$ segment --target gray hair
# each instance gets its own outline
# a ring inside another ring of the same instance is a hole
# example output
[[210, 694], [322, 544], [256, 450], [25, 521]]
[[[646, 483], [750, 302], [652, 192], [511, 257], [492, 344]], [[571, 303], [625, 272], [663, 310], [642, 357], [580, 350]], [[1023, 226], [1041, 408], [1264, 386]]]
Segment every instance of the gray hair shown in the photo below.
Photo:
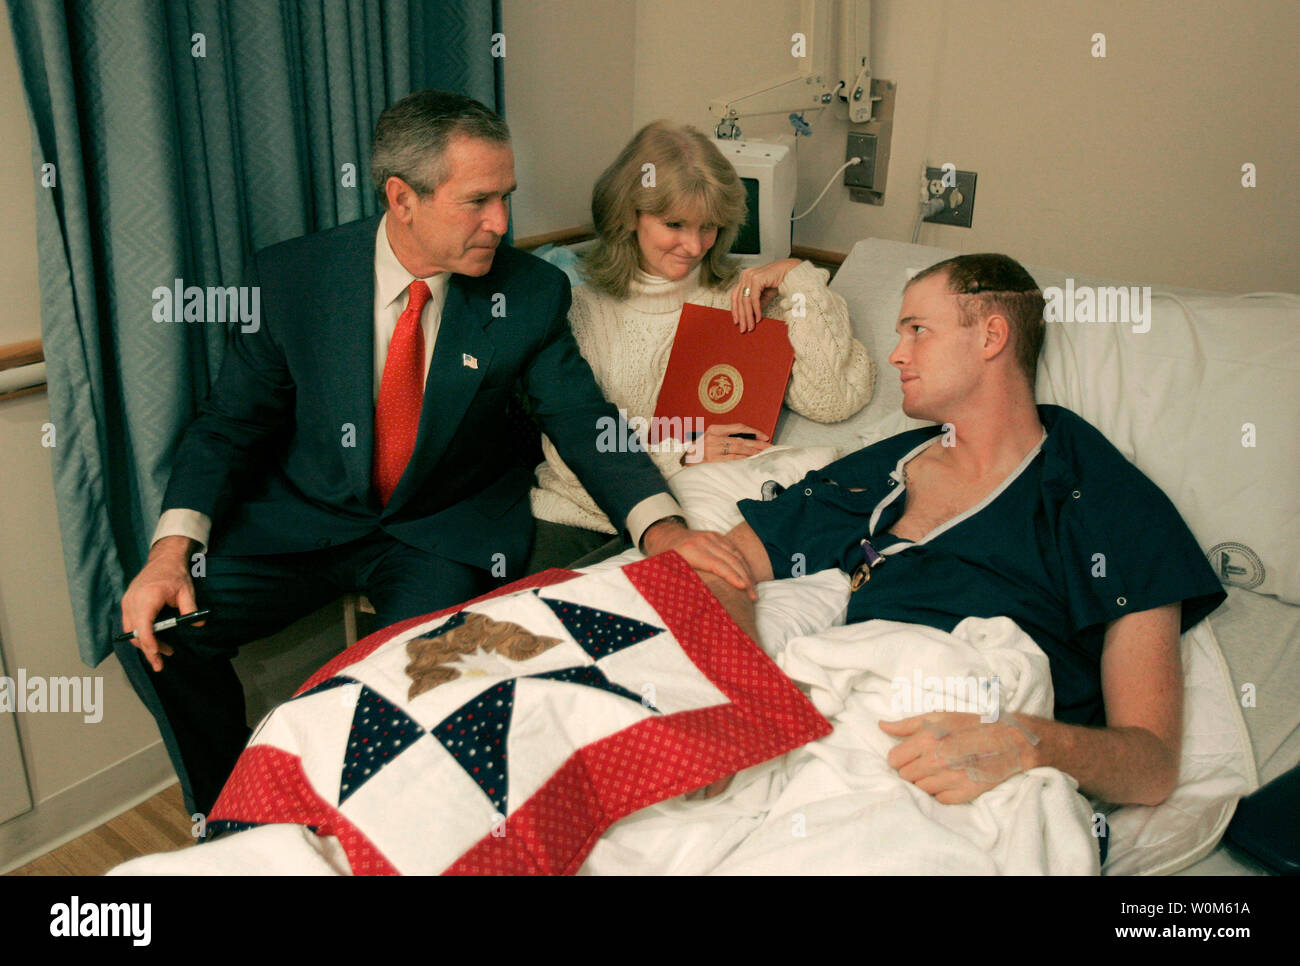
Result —
[[370, 175], [382, 207], [387, 208], [385, 185], [390, 177], [398, 177], [407, 182], [421, 197], [433, 193], [449, 176], [445, 160], [445, 152], [453, 137], [462, 136], [500, 144], [508, 144], [510, 140], [509, 128], [501, 117], [476, 100], [453, 92], [429, 89], [412, 93], [386, 108], [378, 119], [371, 144]]

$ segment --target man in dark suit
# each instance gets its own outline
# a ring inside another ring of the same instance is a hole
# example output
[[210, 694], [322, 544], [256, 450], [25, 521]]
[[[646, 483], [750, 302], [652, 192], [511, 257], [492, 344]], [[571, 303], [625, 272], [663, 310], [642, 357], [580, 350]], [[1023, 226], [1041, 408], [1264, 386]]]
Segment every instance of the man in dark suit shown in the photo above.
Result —
[[[367, 593], [381, 626], [461, 602], [493, 587], [495, 578], [521, 575], [533, 526], [526, 497], [533, 475], [512, 458], [506, 407], [517, 386], [531, 399], [535, 417], [600, 505], [649, 554], [676, 548], [694, 566], [753, 593], [744, 557], [720, 534], [689, 531], [653, 463], [635, 446], [597, 452], [599, 420], [618, 414], [603, 398], [568, 329], [569, 285], [562, 272], [503, 243], [515, 178], [508, 132], [502, 120], [472, 99], [424, 90], [389, 106], [378, 122], [372, 147], [372, 179], [385, 204], [385, 215], [273, 246], [255, 256], [262, 310], [260, 325], [235, 329], [212, 393], [180, 442], [148, 561], [123, 598], [122, 630], [135, 632], [133, 657], [155, 673], [129, 668], [131, 679], [156, 716], [192, 810], [208, 811], [247, 738], [243, 690], [229, 660], [243, 643], [267, 636], [349, 590]], [[207, 622], [175, 629], [165, 643], [155, 638], [151, 626], [163, 606], [213, 612]]]

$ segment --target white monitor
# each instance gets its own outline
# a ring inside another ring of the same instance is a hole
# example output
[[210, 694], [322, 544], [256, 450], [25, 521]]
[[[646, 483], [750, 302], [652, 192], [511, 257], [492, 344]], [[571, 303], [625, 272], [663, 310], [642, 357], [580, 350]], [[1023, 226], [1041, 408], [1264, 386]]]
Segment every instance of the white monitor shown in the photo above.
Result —
[[746, 190], [747, 198], [747, 218], [731, 250], [746, 265], [759, 265], [788, 257], [791, 249], [791, 225], [797, 184], [795, 156], [792, 148], [788, 144], [748, 140], [715, 139], [715, 144], [736, 170]]

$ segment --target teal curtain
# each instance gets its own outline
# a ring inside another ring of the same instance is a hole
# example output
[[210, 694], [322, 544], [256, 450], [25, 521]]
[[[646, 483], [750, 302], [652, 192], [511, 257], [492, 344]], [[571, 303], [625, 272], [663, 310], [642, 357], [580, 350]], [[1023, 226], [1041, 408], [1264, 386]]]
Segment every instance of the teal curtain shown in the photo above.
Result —
[[63, 0], [7, 0], [32, 127], [44, 347], [54, 441], [53, 473], [69, 588], [82, 658], [93, 667], [110, 652], [112, 625], [124, 588], [143, 562], [167, 481], [174, 447], [219, 369], [226, 333], [221, 324], [153, 321], [157, 287], [241, 285], [250, 253], [272, 243], [374, 214], [378, 206], [368, 181], [369, 137], [382, 108], [413, 90], [435, 87], [460, 91], [501, 110], [500, 59], [492, 57], [492, 35], [500, 30], [499, 0]]

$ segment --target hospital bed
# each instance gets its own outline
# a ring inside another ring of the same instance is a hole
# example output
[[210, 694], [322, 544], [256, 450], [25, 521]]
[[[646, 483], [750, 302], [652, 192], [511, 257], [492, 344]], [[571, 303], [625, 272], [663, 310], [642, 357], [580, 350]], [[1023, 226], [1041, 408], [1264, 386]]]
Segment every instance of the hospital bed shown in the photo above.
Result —
[[[1239, 799], [1300, 761], [1300, 577], [1300, 517], [1297, 371], [1300, 367], [1300, 299], [1293, 295], [1226, 296], [1183, 289], [1156, 288], [1145, 320], [1123, 322], [1051, 323], [1038, 379], [1038, 401], [1066, 406], [1090, 421], [1171, 496], [1228, 586], [1226, 604], [1184, 637], [1186, 721], [1179, 789], [1163, 805], [1114, 808], [1098, 803], [1060, 805], [1059, 788], [1046, 785], [1031, 824], [1059, 807], [1103, 817], [1110, 843], [1105, 874], [1258, 874], [1263, 870], [1220, 843]], [[843, 452], [917, 425], [901, 414], [899, 384], [888, 361], [903, 284], [914, 272], [955, 253], [870, 238], [856, 245], [831, 284], [847, 300], [856, 333], [878, 365], [876, 393], [864, 411], [840, 424], [822, 426], [786, 411], [775, 436], [782, 449], [750, 461], [689, 468], [672, 482], [693, 524], [726, 528], [738, 497], [753, 496], [767, 478], [788, 484]], [[715, 808], [658, 802], [620, 821], [596, 842], [582, 871], [762, 871], [782, 868], [783, 847], [742, 865], [692, 865], [694, 854], [710, 850], [710, 835], [732, 834], [726, 794]], [[239, 829], [193, 851], [129, 862], [121, 872], [392, 871], [378, 856], [371, 867], [342, 845], [355, 830], [323, 841], [301, 826], [320, 825], [305, 812], [296, 822]], [[797, 681], [798, 660], [817, 654], [815, 632], [836, 633], [848, 591], [833, 571], [766, 586], [758, 617], [763, 647]], [[304, 693], [331, 714], [325, 695], [360, 689], [338, 660], [313, 677]], [[640, 557], [634, 550], [591, 570], [597, 602], [626, 593], [622, 567]], [[1044, 289], [1114, 289], [1118, 284], [1027, 265]], [[1026, 867], [998, 866], [994, 871], [1087, 871], [1086, 863], [1052, 865], [1051, 847]], [[566, 597], [562, 583], [510, 598], [525, 609]], [[679, 850], [677, 865], [641, 866], [644, 855]], [[784, 762], [801, 753], [789, 749], [824, 731], [786, 740]], [[266, 774], [264, 763], [243, 798], [253, 801]], [[681, 825], [691, 807], [715, 821]], [[755, 780], [730, 795], [741, 803], [762, 781]], [[285, 734], [316, 730], [301, 723], [280, 726]], [[416, 621], [405, 635], [433, 633]], [[651, 614], [636, 600], [625, 613]], [[648, 588], [653, 580], [636, 577], [635, 587]], [[433, 620], [436, 633], [451, 618]], [[748, 777], [769, 766], [753, 763]]]
[[[1172, 498], [1206, 551], [1227, 544], [1211, 562], [1232, 581], [1225, 585], [1229, 598], [1208, 620], [1226, 663], [1226, 678], [1247, 739], [1235, 747], [1228, 703], [1204, 720], [1220, 734], [1220, 750], [1235, 757], [1239, 780], [1224, 779], [1218, 792], [1225, 803], [1286, 773], [1300, 758], [1300, 568], [1300, 436], [1294, 429], [1300, 419], [1300, 298], [1293, 294], [1229, 295], [1153, 285], [1151, 331], [1114, 323], [1050, 322], [1038, 376], [1037, 401], [1069, 407], [1096, 426]], [[778, 428], [778, 441], [795, 445], [827, 444], [855, 433], [867, 441], [922, 424], [900, 417], [901, 388], [886, 358], [896, 341], [894, 329], [903, 285], [912, 272], [958, 253], [879, 239], [858, 242], [831, 284], [848, 302], [856, 333], [879, 365], [876, 392], [864, 410], [847, 422], [827, 427], [787, 412]], [[1184, 837], [1196, 844], [1184, 853], [1168, 845], [1151, 849], [1163, 858], [1119, 865], [1123, 872], [1181, 872], [1185, 874], [1253, 874], [1260, 869], [1217, 841], [1232, 815], [1230, 806], [1205, 810], [1206, 828]], [[1025, 265], [1042, 288], [1103, 289], [1142, 283], [1089, 277], [1049, 267]], [[1130, 827], [1157, 837], [1165, 810], [1129, 806]], [[1205, 700], [1200, 690], [1188, 694], [1191, 708]]]

